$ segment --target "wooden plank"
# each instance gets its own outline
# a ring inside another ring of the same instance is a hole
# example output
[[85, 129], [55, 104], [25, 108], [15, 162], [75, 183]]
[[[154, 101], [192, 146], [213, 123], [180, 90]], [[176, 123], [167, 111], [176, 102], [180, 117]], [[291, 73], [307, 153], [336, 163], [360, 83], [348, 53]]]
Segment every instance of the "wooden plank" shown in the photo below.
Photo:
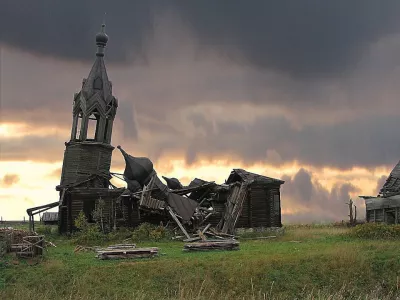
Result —
[[185, 229], [181, 223], [172, 210], [171, 207], [167, 206], [167, 210], [171, 216], [177, 224], [186, 237], [189, 239], [191, 238], [190, 236]]
[[211, 226], [211, 224], [208, 224], [202, 231], [203, 235]]

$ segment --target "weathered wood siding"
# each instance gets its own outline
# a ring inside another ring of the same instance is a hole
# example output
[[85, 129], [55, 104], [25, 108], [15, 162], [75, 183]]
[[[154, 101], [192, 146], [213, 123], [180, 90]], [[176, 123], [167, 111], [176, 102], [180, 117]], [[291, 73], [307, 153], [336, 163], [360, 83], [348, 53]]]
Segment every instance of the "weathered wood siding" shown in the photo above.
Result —
[[366, 221], [369, 222], [383, 223], [392, 224], [399, 224], [400, 218], [400, 207], [394, 207], [389, 208], [384, 208], [380, 209], [368, 210], [366, 212]]
[[251, 213], [249, 223], [249, 227], [270, 227], [269, 213], [270, 214], [268, 194], [268, 191], [266, 187], [262, 185], [253, 184], [251, 187], [250, 199], [249, 200], [251, 203]]
[[269, 185], [264, 185], [255, 183], [251, 185], [247, 199], [244, 203], [242, 213], [239, 219], [236, 228], [268, 227], [282, 227], [281, 220], [280, 193], [279, 186]]
[[281, 214], [280, 193], [280, 189], [277, 187], [271, 187], [268, 191], [269, 201], [270, 221], [270, 226], [273, 227], [280, 227], [282, 226], [281, 221]]
[[71, 192], [67, 192], [65, 200], [66, 205], [60, 209], [61, 216], [60, 221], [60, 232], [71, 232], [74, 227], [74, 221], [81, 211], [83, 211], [88, 219], [91, 220], [91, 214], [96, 206], [96, 203], [100, 197], [104, 200], [103, 217], [103, 223], [109, 223], [111, 219], [112, 221], [114, 216], [112, 214], [115, 203], [122, 191], [100, 188], [90, 188], [86, 189], [76, 189]]
[[[66, 144], [66, 149], [64, 153], [64, 158], [61, 179], [61, 186], [69, 185], [83, 181], [88, 178], [91, 174], [102, 174], [107, 175], [110, 169], [112, 152], [114, 148], [108, 144], [83, 142], [71, 142]], [[94, 180], [90, 183], [86, 184], [87, 187], [107, 187], [107, 180], [99, 181], [101, 180]]]
[[140, 214], [138, 206], [136, 201], [132, 201], [132, 200], [126, 197], [124, 197], [121, 204], [122, 204], [121, 210], [122, 214], [121, 218], [118, 218], [117, 221], [120, 226], [129, 227], [135, 227], [139, 225], [140, 223]]
[[212, 203], [213, 208], [216, 213], [207, 219], [206, 224], [211, 223], [213, 227], [216, 227], [220, 222], [223, 216], [223, 214], [225, 210], [225, 204], [224, 202], [214, 201]]

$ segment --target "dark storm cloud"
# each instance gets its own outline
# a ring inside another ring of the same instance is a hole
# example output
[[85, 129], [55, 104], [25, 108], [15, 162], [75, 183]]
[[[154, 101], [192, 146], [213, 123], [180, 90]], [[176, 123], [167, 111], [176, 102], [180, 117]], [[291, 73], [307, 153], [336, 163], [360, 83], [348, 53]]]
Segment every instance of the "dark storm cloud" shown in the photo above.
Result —
[[[351, 193], [356, 193], [361, 192], [359, 188], [349, 183], [336, 184], [330, 191], [319, 183], [318, 178], [314, 178], [310, 172], [302, 168], [292, 177], [285, 175], [281, 179], [286, 181], [282, 188], [282, 199], [283, 197], [287, 200], [282, 203], [282, 208], [288, 210], [293, 210], [297, 211], [295, 215], [287, 214], [283, 216], [284, 222], [292, 222], [305, 221], [305, 222], [326, 220], [337, 221], [347, 219], [348, 209], [345, 204], [351, 197]], [[358, 199], [354, 199], [356, 204], [359, 205]], [[308, 213], [303, 213], [302, 210], [308, 211]]]
[[[292, 127], [286, 118], [269, 116], [264, 118], [258, 118], [253, 124], [243, 124], [233, 121], [229, 122], [215, 121], [216, 131], [209, 130], [207, 135], [198, 135], [188, 144], [192, 145], [187, 148], [187, 156], [192, 161], [201, 154], [216, 155], [222, 155], [232, 152], [245, 161], [263, 161], [270, 162], [267, 158], [267, 150], [276, 151], [282, 160], [277, 162], [297, 160], [302, 163], [318, 166], [331, 166], [345, 169], [360, 166], [373, 167], [377, 165], [391, 165], [397, 162], [400, 151], [400, 143], [393, 143], [393, 137], [397, 136], [397, 129], [400, 125], [399, 117], [395, 116], [382, 118], [378, 116], [367, 119], [355, 120], [332, 125], [308, 125], [298, 129]], [[199, 126], [199, 115], [197, 118], [195, 125]], [[208, 129], [211, 124], [201, 126]], [[160, 148], [167, 150], [161, 143]]]
[[134, 107], [132, 102], [124, 101], [122, 108], [124, 109], [119, 109], [118, 112], [118, 118], [122, 121], [123, 125], [123, 137], [127, 140], [135, 140], [138, 138], [137, 125], [136, 123]]
[[[261, 1], [250, 1], [232, 0], [228, 2], [210, 0], [196, 1], [186, 0], [120, 1], [116, 2], [87, 0], [81, 1], [24, 1], [20, 0], [6, 1], [2, 0], [1, 4], [0, 17], [0, 41], [31, 52], [74, 59], [91, 59], [93, 50], [93, 34], [97, 31], [105, 11], [108, 25], [107, 30], [113, 42], [109, 57], [113, 61], [124, 62], [132, 58], [146, 59], [146, 43], [151, 37], [156, 16], [170, 10], [180, 16], [185, 24], [192, 32], [199, 46], [199, 56], [204, 51], [217, 50], [222, 57], [261, 68], [270, 68], [297, 75], [329, 75], [344, 72], [354, 67], [360, 54], [369, 44], [390, 33], [398, 32], [400, 5], [400, 1], [390, 0], [319, 1], [315, 0]], [[174, 45], [178, 48], [182, 45]]]
[[127, 55], [136, 54], [139, 58], [142, 53], [141, 48], [152, 22], [150, 1], [121, 1], [117, 3], [110, 1], [81, 0], [65, 1], [43, 0], [38, 1], [10, 0], [1, 0], [0, 5], [0, 41], [20, 48], [27, 51], [39, 54], [81, 60], [91, 60], [94, 52], [94, 34], [98, 32], [105, 13], [107, 23], [113, 24], [107, 31], [112, 38], [114, 45], [119, 45], [110, 49], [110, 59], [122, 62], [128, 60]]
[[[331, 167], [343, 169], [350, 169], [357, 166], [373, 168], [380, 165], [392, 166], [397, 163], [400, 150], [400, 143], [393, 143], [393, 137], [397, 136], [397, 130], [400, 126], [400, 119], [396, 116], [382, 118], [380, 117], [350, 121], [332, 125], [308, 125], [301, 128], [293, 128], [287, 119], [280, 117], [265, 117], [256, 119], [253, 123], [247, 123], [215, 120], [213, 124], [197, 113], [195, 118], [188, 118], [196, 128], [197, 132], [192, 132], [188, 123], [177, 123], [172, 127], [164, 122], [147, 121], [141, 122], [139, 117], [139, 140], [129, 139], [125, 137], [123, 128], [116, 124], [113, 137], [113, 145], [131, 145], [137, 151], [156, 160], [163, 155], [173, 153], [185, 153], [186, 162], [190, 164], [195, 163], [198, 158], [223, 157], [230, 157], [241, 160], [246, 163], [262, 162], [278, 166], [283, 163], [296, 161], [302, 164], [318, 167]], [[0, 160], [61, 160], [65, 141], [68, 137], [63, 135], [53, 135], [41, 137], [32, 135], [19, 138], [0, 138], [1, 150]], [[297, 175], [300, 182], [308, 182], [307, 174], [301, 172]], [[182, 128], [182, 132], [178, 132], [175, 127]], [[301, 198], [307, 199], [307, 192]]]

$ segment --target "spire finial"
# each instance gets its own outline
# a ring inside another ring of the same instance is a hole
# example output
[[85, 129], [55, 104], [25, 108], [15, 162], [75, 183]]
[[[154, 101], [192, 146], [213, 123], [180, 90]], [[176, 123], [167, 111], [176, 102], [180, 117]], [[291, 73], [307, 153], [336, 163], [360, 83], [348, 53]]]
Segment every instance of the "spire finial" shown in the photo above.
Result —
[[104, 32], [104, 30], [106, 22], [106, 12], [104, 12], [103, 19], [102, 28], [102, 32]]
[[104, 14], [103, 23], [101, 26], [101, 30], [96, 36], [96, 43], [98, 47], [98, 49], [96, 55], [97, 56], [104, 56], [104, 49], [107, 43], [108, 39], [108, 37], [106, 33], [105, 32], [105, 16]]

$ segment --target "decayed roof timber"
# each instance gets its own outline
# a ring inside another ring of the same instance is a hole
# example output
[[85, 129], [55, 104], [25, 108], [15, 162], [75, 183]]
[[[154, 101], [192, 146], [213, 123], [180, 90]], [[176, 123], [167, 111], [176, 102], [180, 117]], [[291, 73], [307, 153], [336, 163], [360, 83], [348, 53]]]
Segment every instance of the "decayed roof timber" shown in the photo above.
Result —
[[241, 182], [242, 181], [252, 181], [256, 183], [265, 184], [280, 184], [278, 185], [284, 184], [284, 181], [277, 179], [249, 172], [243, 169], [233, 169], [233, 170], [228, 178], [226, 182], [228, 184], [238, 181], [239, 178]]

